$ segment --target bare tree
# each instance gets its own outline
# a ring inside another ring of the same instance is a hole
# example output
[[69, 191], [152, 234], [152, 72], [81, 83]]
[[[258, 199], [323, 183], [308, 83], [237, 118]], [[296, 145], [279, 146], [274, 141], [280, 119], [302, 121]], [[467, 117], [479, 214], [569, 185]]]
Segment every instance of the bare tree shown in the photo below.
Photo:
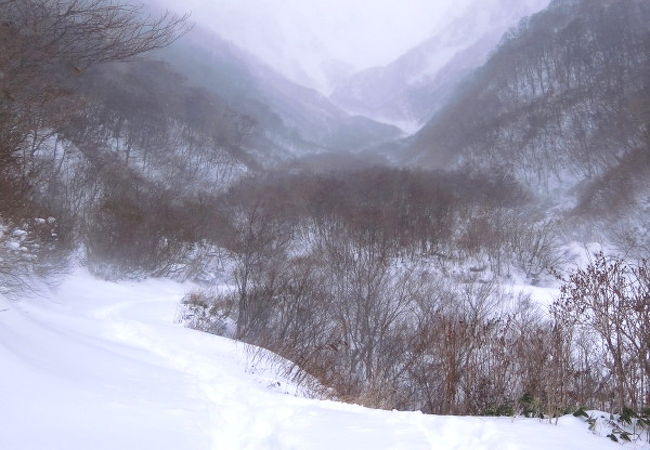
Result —
[[31, 138], [35, 142], [37, 132], [60, 122], [63, 110], [54, 106], [56, 101], [71, 94], [69, 82], [76, 75], [94, 65], [110, 61], [123, 60], [170, 44], [187, 30], [187, 16], [179, 17], [166, 13], [156, 18], [146, 16], [141, 8], [106, 0], [5, 0], [0, 3], [0, 107], [0, 160], [9, 158], [19, 147]]
[[101, 63], [126, 59], [170, 44], [188, 29], [186, 16], [179, 17], [166, 13], [159, 17], [147, 16], [142, 8], [107, 0], [0, 0], [0, 191], [8, 190], [12, 195], [0, 197], [0, 212], [10, 221], [30, 200], [30, 189], [35, 184], [40, 168], [39, 151], [47, 146], [57, 147], [63, 128], [80, 108], [83, 99], [74, 94], [74, 82], [78, 74]]
[[645, 261], [638, 265], [633, 265], [617, 258], [608, 258], [599, 253], [593, 263], [586, 268], [575, 273], [563, 284], [561, 297], [554, 306], [556, 314], [562, 316], [565, 321], [570, 320], [576, 327], [589, 333], [601, 349], [601, 364], [609, 370], [614, 387], [613, 394], [616, 403], [610, 406], [622, 411], [626, 407], [630, 406], [636, 409], [647, 405], [650, 388], [650, 338], [648, 322], [650, 324], [650, 280], [648, 263]]

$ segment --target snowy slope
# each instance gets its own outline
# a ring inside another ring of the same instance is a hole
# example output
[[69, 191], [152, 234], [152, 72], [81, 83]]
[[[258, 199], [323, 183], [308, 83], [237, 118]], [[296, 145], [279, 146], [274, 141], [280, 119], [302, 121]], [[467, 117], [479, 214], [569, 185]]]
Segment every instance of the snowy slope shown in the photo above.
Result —
[[445, 103], [456, 87], [465, 77], [485, 62], [490, 52], [496, 48], [504, 33], [512, 27], [516, 26], [520, 19], [546, 7], [550, 0], [482, 0], [481, 2], [471, 1], [466, 5], [462, 13], [428, 38], [389, 64], [360, 71], [339, 84], [331, 95], [332, 101], [347, 111], [399, 126], [408, 132], [416, 131]]
[[604, 438], [592, 435], [578, 418], [564, 418], [557, 427], [534, 420], [436, 417], [419, 414], [376, 411], [350, 405], [300, 398], [287, 394], [293, 387], [276, 384], [270, 369], [260, 368], [252, 374], [245, 345], [184, 328], [174, 323], [178, 301], [189, 287], [161, 280], [118, 284], [95, 280], [82, 272], [71, 276], [56, 292], [16, 303], [0, 298], [0, 450], [207, 449], [528, 449], [589, 448], [593, 450], [619, 447]]
[[321, 152], [325, 150], [348, 151], [358, 150], [400, 137], [400, 129], [349, 114], [334, 104], [326, 97], [317, 91], [294, 83], [246, 50], [237, 46], [214, 33], [197, 28], [172, 46], [158, 52], [157, 56], [170, 63], [173, 69], [187, 78], [190, 85], [197, 85], [224, 100], [230, 108], [255, 120], [254, 130], [261, 141], [250, 145], [257, 150], [257, 160], [262, 166], [274, 161]]

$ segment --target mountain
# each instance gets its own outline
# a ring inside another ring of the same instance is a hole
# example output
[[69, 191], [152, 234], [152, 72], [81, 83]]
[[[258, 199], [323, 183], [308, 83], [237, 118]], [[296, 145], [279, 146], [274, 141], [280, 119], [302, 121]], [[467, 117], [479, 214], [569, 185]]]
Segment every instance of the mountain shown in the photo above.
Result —
[[144, 2], [181, 13], [192, 12], [192, 18], [199, 26], [214, 32], [249, 52], [291, 81], [329, 94], [336, 85], [359, 70], [388, 63], [430, 36], [432, 30], [451, 20], [470, 3], [479, 4], [485, 0], [409, 0], [406, 5], [390, 0], [357, 1], [343, 0], [318, 0], [314, 1], [294, 0], [187, 0], [181, 2], [170, 0], [144, 0]]
[[496, 47], [505, 31], [516, 24], [521, 18], [541, 9], [548, 4], [548, 0], [489, 0], [478, 5], [471, 4], [460, 16], [427, 40], [384, 67], [375, 67], [357, 73], [338, 86], [330, 97], [336, 104], [349, 111], [401, 126], [408, 130], [416, 129], [427, 121], [440, 106], [444, 104], [449, 94], [465, 76], [483, 64], [492, 50]]
[[540, 192], [559, 192], [576, 194], [578, 208], [600, 216], [620, 213], [625, 207], [633, 208], [636, 199], [647, 191], [650, 167], [650, 3], [644, 0], [555, 0], [546, 10], [531, 17], [510, 33], [485, 65], [454, 93], [453, 99], [411, 140], [404, 159], [416, 166], [467, 166], [489, 170], [506, 169]]
[[168, 49], [162, 51], [157, 55], [170, 63], [173, 68], [188, 78], [190, 82], [210, 91], [227, 101], [230, 108], [253, 118], [268, 140], [259, 151], [266, 154], [266, 158], [283, 160], [295, 156], [326, 151], [355, 151], [396, 138], [401, 134], [398, 128], [347, 113], [316, 91], [292, 82], [242, 49], [212, 33], [196, 30]]
[[[532, 17], [510, 33], [485, 65], [473, 74], [470, 80], [457, 90], [452, 101], [444, 108], [414, 137], [410, 156], [413, 160], [435, 165], [471, 159], [497, 163], [507, 161], [515, 167], [548, 166], [552, 160], [565, 160], [571, 166], [593, 173], [609, 159], [614, 158], [639, 139], [642, 128], [633, 105], [646, 98], [649, 81], [650, 5], [643, 0], [555, 0], [548, 9]], [[543, 161], [538, 158], [526, 160], [525, 156], [539, 156], [542, 151], [550, 152]]]

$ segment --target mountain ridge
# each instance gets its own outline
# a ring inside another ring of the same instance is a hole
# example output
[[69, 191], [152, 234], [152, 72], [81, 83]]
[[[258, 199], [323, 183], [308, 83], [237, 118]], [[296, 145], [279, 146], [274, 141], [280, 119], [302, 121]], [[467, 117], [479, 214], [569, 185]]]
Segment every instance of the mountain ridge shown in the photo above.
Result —
[[489, 54], [497, 45], [502, 35], [521, 18], [539, 10], [548, 4], [548, 0], [510, 1], [505, 7], [502, 0], [494, 0], [479, 8], [473, 5], [441, 31], [435, 33], [432, 37], [416, 46], [386, 66], [367, 69], [352, 76], [346, 82], [339, 84], [330, 97], [335, 103], [347, 110], [390, 123], [406, 123], [411, 132], [425, 123], [446, 102], [448, 95], [466, 75], [483, 64]]

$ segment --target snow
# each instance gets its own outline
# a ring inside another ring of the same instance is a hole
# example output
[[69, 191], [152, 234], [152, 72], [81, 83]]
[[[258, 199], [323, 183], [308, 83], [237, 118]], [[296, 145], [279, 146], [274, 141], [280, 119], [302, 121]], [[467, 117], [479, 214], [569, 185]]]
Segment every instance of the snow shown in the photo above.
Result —
[[21, 247], [19, 242], [15, 241], [7, 241], [5, 244], [6, 247], [10, 250], [15, 251], [19, 251]]
[[564, 417], [557, 426], [530, 419], [444, 417], [427, 416], [417, 412], [376, 411], [357, 406], [298, 397], [296, 387], [274, 374], [273, 365], [250, 359], [254, 349], [230, 340], [184, 328], [175, 322], [179, 300], [194, 287], [163, 280], [115, 283], [97, 280], [81, 270], [71, 275], [54, 291], [12, 302], [0, 297], [0, 450], [209, 449], [563, 449], [588, 448], [596, 450], [620, 447], [605, 438], [592, 434], [581, 419]]

